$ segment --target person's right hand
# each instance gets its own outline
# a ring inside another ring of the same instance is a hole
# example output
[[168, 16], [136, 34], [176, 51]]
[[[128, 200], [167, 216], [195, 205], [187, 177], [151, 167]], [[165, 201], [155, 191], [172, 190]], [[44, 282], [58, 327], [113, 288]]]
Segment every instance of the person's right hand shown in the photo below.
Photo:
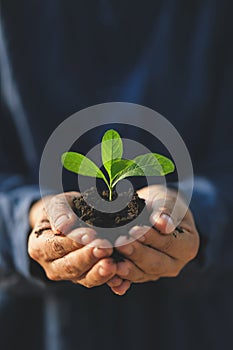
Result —
[[110, 257], [113, 251], [111, 244], [106, 240], [96, 239], [96, 232], [90, 228], [74, 228], [78, 221], [77, 217], [71, 208], [74, 197], [81, 195], [76, 192], [66, 192], [68, 193], [43, 198], [46, 202], [46, 211], [43, 200], [38, 201], [32, 206], [29, 217], [32, 230], [29, 237], [28, 246], [28, 252], [31, 258], [40, 264], [43, 268], [48, 278], [53, 281], [64, 280], [68, 280], [85, 286], [89, 288], [101, 285], [109, 281], [116, 273], [116, 263]]

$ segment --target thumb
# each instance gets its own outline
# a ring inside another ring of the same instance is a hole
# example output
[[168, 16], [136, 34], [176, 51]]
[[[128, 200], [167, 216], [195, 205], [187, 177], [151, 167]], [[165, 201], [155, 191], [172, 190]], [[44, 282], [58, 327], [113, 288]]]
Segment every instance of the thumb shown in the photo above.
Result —
[[74, 198], [80, 196], [80, 193], [76, 192], [69, 192], [53, 196], [50, 200], [45, 203], [45, 209], [51, 225], [53, 231], [60, 233], [66, 234], [75, 227], [79, 226], [79, 220], [77, 216], [72, 209], [73, 203]]
[[176, 228], [176, 226], [173, 219], [172, 218], [169, 213], [165, 212], [161, 211], [163, 212], [153, 212], [150, 218], [151, 222], [155, 228], [156, 229], [160, 232], [164, 234], [171, 234]]

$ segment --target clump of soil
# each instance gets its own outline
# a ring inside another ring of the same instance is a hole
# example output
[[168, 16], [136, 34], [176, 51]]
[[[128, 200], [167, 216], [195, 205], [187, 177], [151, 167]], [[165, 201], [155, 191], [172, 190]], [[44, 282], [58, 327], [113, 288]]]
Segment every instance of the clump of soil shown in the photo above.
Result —
[[[104, 212], [104, 204], [109, 201], [109, 193], [107, 189], [98, 195], [93, 188], [92, 188], [82, 193], [80, 197], [76, 197], [73, 202], [74, 206], [73, 210], [82, 221], [82, 226], [95, 226], [95, 228], [98, 233], [98, 237], [108, 239], [113, 244], [119, 236], [128, 235], [129, 225], [124, 226], [132, 221], [132, 227], [136, 225], [148, 225], [149, 219], [149, 214], [146, 209], [143, 211], [145, 204], [144, 199], [140, 198], [136, 192], [131, 190], [117, 194], [115, 191], [113, 194], [113, 200], [109, 204], [111, 207], [111, 212]], [[118, 199], [118, 203], [127, 203], [124, 208], [118, 211], [113, 210], [117, 203], [116, 199]], [[113, 255], [116, 260], [122, 260], [122, 257], [115, 251]], [[103, 232], [99, 231], [96, 227], [104, 228]], [[91, 204], [92, 203], [97, 208], [101, 210], [95, 209]], [[111, 228], [119, 228], [116, 230], [111, 230]], [[109, 227], [109, 231], [105, 229]], [[138, 217], [142, 213], [139, 219]]]

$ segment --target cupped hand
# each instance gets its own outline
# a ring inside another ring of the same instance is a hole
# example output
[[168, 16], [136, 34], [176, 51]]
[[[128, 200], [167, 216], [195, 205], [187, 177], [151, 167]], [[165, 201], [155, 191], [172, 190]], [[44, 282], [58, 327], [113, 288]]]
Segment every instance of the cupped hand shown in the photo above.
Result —
[[[131, 238], [123, 237], [119, 237], [117, 241], [117, 250], [125, 257], [124, 261], [117, 263], [117, 276], [115, 276], [107, 283], [116, 294], [124, 294], [130, 286], [131, 283], [140, 283], [150, 281], [155, 281], [162, 277], [176, 277], [187, 263], [196, 257], [199, 247], [199, 237], [192, 214], [185, 202], [178, 194], [176, 190], [166, 189], [164, 186], [154, 185], [138, 191], [139, 196], [146, 200], [147, 207], [151, 214], [150, 218], [151, 222], [146, 226], [135, 226], [129, 233]], [[123, 284], [122, 280], [126, 280]]]
[[109, 281], [116, 273], [116, 263], [110, 257], [113, 251], [111, 244], [106, 240], [101, 240], [96, 238], [96, 233], [93, 229], [89, 228], [78, 227], [78, 219], [72, 209], [73, 201], [74, 197], [81, 195], [76, 192], [66, 192], [68, 193], [47, 197], [39, 201], [32, 206], [29, 217], [32, 229], [28, 242], [28, 252], [31, 258], [40, 264], [43, 268], [48, 278], [53, 281], [66, 280], [83, 285], [89, 288], [101, 285]]

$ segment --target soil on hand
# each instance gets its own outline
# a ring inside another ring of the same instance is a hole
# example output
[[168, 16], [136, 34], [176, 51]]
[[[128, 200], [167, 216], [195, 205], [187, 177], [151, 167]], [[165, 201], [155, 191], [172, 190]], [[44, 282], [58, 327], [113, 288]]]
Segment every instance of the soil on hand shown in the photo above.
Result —
[[[101, 208], [104, 201], [109, 201], [109, 192], [106, 190], [102, 192], [100, 197], [93, 188], [92, 188], [82, 193], [80, 197], [76, 197], [73, 202], [74, 204], [74, 211], [78, 217], [82, 220], [81, 225], [84, 226], [95, 226], [95, 230], [98, 232], [98, 237], [108, 239], [113, 244], [119, 236], [128, 235], [129, 225], [125, 226], [127, 224], [132, 223], [131, 227], [138, 225], [148, 225], [149, 221], [149, 214], [146, 209], [144, 199], [140, 198], [137, 193], [131, 190], [117, 194], [113, 192], [113, 201], [109, 202], [113, 209], [109, 212], [105, 212], [100, 210], [96, 210], [90, 203], [93, 203], [96, 208]], [[127, 203], [124, 208], [119, 211], [114, 211], [114, 203], [117, 198], [123, 203]], [[105, 228], [104, 233], [97, 229], [96, 227]], [[119, 228], [116, 230], [110, 230], [112, 228]], [[141, 218], [138, 218], [139, 214]], [[109, 230], [105, 229], [109, 227]]]

